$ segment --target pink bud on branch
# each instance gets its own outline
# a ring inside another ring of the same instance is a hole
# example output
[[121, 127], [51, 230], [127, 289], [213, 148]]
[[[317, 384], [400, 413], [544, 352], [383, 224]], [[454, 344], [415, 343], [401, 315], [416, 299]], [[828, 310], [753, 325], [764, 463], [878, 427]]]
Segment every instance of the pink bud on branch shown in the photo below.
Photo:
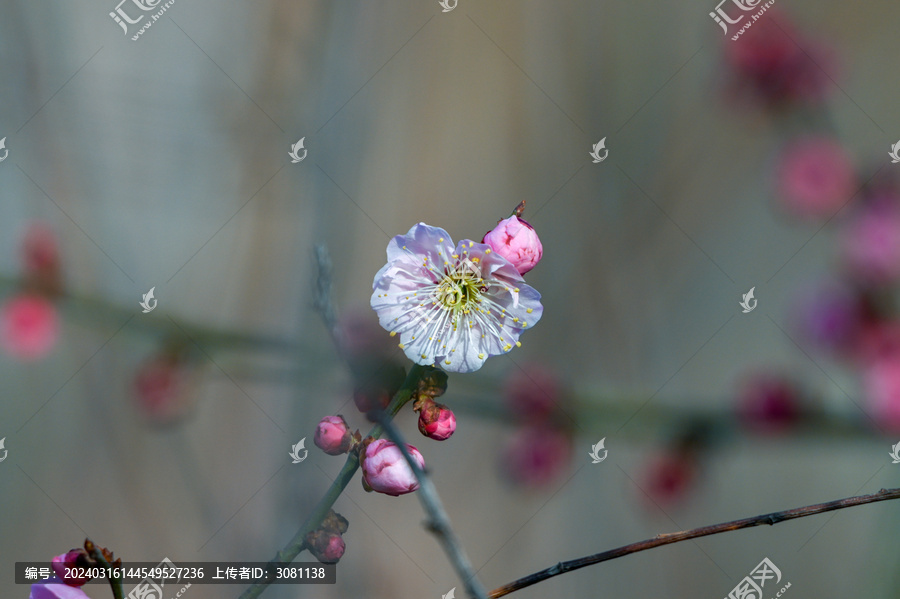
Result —
[[[382, 439], [378, 439], [364, 444], [360, 453], [360, 457], [364, 486], [377, 492], [393, 496], [397, 496], [415, 491], [419, 488], [419, 483], [405, 459], [401, 450], [392, 442]], [[421, 467], [425, 469], [425, 462], [423, 456], [414, 446], [407, 444], [407, 449]]]
[[505, 258], [523, 275], [533, 269], [541, 259], [543, 250], [540, 240], [534, 229], [528, 222], [514, 215], [504, 220], [500, 221], [496, 227], [485, 235], [482, 242], [488, 245], [493, 250]]
[[327, 454], [332, 455], [340, 455], [348, 452], [352, 444], [352, 434], [347, 423], [341, 415], [327, 416], [322, 419], [317, 427], [314, 439], [315, 445], [321, 449]]
[[455, 432], [456, 426], [456, 419], [454, 414], [447, 406], [430, 400], [426, 400], [420, 404], [417, 409], [419, 413], [418, 426], [419, 430], [423, 435], [432, 439], [441, 441], [447, 439]]

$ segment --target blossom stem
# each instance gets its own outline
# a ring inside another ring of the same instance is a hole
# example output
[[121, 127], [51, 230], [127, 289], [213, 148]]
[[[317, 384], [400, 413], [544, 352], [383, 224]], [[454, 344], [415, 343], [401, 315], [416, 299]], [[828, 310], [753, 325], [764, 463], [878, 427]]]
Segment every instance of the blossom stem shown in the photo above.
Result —
[[520, 219], [525, 209], [526, 201], [524, 200], [519, 203], [511, 214], [508, 218], [515, 216]]
[[772, 525], [785, 521], [865, 504], [900, 498], [900, 488], [881, 490], [875, 493], [847, 498], [716, 524], [678, 532], [660, 534], [655, 537], [603, 552], [568, 561], [558, 563], [551, 567], [516, 580], [491, 591], [487, 597], [495, 599], [559, 575], [591, 565], [660, 546], [705, 536], [762, 525]]
[[[90, 554], [91, 559], [95, 560], [100, 566], [108, 572], [110, 571], [111, 565], [105, 558], [100, 548], [92, 544]], [[113, 594], [114, 599], [124, 599], [124, 595], [122, 587], [122, 579], [121, 575], [116, 577], [107, 577]]]
[[389, 417], [382, 412], [376, 415], [388, 438], [395, 443], [401, 451], [419, 483], [418, 496], [430, 518], [425, 526], [438, 537], [451, 563], [462, 580], [469, 596], [478, 599], [487, 599], [486, 590], [477, 578], [476, 573], [459, 539], [451, 527], [448, 515], [444, 509], [436, 489], [429, 476], [419, 465], [410, 453], [404, 439]]
[[[274, 566], [283, 566], [293, 561], [305, 548], [307, 535], [317, 529], [352, 478], [359, 466], [358, 453], [351, 450], [342, 469], [329, 488], [294, 536], [283, 549], [277, 552], [275, 556], [269, 563]], [[392, 419], [405, 404], [409, 402], [417, 388], [420, 379], [426, 370], [425, 366], [413, 365], [400, 389], [394, 396], [385, 411]], [[260, 596], [268, 587], [268, 581], [251, 585], [240, 595], [239, 599], [252, 599]], [[377, 439], [383, 434], [385, 428], [379, 423], [368, 434]]]

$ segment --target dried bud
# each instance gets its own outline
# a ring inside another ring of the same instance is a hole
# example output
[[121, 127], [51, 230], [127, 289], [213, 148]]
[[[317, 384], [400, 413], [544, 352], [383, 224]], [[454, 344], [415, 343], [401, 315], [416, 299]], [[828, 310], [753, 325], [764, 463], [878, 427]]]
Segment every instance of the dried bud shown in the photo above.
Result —
[[342, 534], [348, 530], [349, 523], [347, 519], [332, 509], [330, 509], [328, 515], [323, 520], [319, 528], [327, 531]]
[[429, 400], [420, 404], [418, 424], [419, 431], [424, 435], [432, 439], [441, 441], [447, 439], [455, 432], [456, 426], [456, 419], [454, 413], [445, 405]]
[[538, 236], [534, 229], [528, 222], [514, 215], [504, 220], [501, 220], [496, 227], [485, 235], [482, 242], [490, 246], [492, 250], [504, 257], [523, 275], [535, 267], [542, 257], [542, 245]]
[[352, 440], [352, 436], [349, 427], [344, 419], [340, 414], [336, 416], [327, 416], [322, 419], [317, 427], [314, 439], [315, 445], [330, 455], [340, 455], [348, 452], [351, 446]]
[[312, 555], [322, 563], [337, 563], [343, 554], [345, 549], [345, 544], [340, 534], [326, 531], [320, 529], [309, 533], [306, 537], [306, 545]]
[[447, 388], [448, 376], [445, 371], [432, 367], [427, 367], [425, 372], [419, 380], [415, 397], [417, 402], [425, 401], [427, 399], [434, 399], [444, 394]]

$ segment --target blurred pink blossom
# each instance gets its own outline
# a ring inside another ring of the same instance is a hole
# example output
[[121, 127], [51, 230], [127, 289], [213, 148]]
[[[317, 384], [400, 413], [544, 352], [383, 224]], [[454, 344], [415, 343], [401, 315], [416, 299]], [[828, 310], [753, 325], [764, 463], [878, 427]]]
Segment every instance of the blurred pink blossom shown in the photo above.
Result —
[[535, 230], [528, 222], [514, 215], [499, 222], [497, 226], [485, 235], [482, 241], [514, 265], [521, 276], [533, 269], [541, 259], [543, 250], [540, 240]]
[[878, 285], [893, 283], [900, 277], [900, 206], [894, 203], [882, 201], [865, 205], [852, 219], [847, 225], [841, 236], [842, 252], [848, 275], [862, 283]]
[[567, 468], [572, 456], [572, 442], [570, 436], [564, 431], [544, 425], [531, 425], [519, 429], [510, 440], [502, 455], [501, 470], [514, 483], [525, 487], [534, 488], [545, 486], [553, 481]]
[[66, 585], [58, 578], [54, 577], [38, 583], [32, 584], [29, 599], [90, 599], [90, 597], [79, 588]]
[[506, 403], [513, 415], [528, 421], [542, 421], [549, 417], [556, 409], [561, 395], [561, 384], [555, 371], [542, 363], [528, 363], [510, 373], [506, 380], [504, 392]]
[[865, 368], [863, 375], [863, 386], [869, 414], [874, 421], [880, 426], [892, 433], [900, 433], [900, 353], [892, 353], [878, 358]]
[[53, 303], [41, 296], [28, 293], [20, 293], [7, 301], [0, 310], [0, 344], [8, 354], [22, 361], [31, 361], [43, 358], [54, 348], [58, 341], [60, 327], [57, 309]]
[[800, 393], [793, 381], [786, 377], [776, 373], [764, 373], [747, 377], [741, 384], [737, 407], [738, 414], [744, 424], [760, 432], [780, 432], [794, 425], [801, 416]]
[[[415, 491], [419, 488], [419, 483], [401, 451], [394, 443], [384, 439], [377, 439], [367, 445], [361, 459], [361, 465], [364, 482], [371, 490], [393, 496], [397, 496]], [[407, 444], [407, 448], [420, 467], [424, 469], [425, 465], [424, 459], [421, 454], [414, 446]]]
[[900, 355], [900, 321], [875, 317], [871, 317], [863, 324], [855, 349], [854, 356], [859, 363], [868, 365], [885, 358], [889, 358], [896, 355]]
[[343, 357], [352, 365], [359, 361], [365, 361], [375, 359], [386, 359], [397, 353], [396, 346], [380, 325], [376, 314], [372, 312], [371, 308], [367, 307], [365, 309], [355, 308], [342, 313], [338, 320], [336, 331], [338, 349]]
[[781, 154], [777, 178], [778, 194], [786, 210], [795, 216], [803, 218], [826, 218], [831, 216], [852, 198], [857, 183], [854, 167], [841, 145], [833, 139], [822, 137], [812, 137], [795, 141], [785, 148]]
[[823, 281], [805, 290], [796, 297], [792, 309], [792, 321], [803, 339], [824, 349], [845, 353], [851, 350], [861, 333], [864, 316], [865, 302], [858, 290], [840, 281]]
[[327, 416], [322, 419], [318, 425], [315, 433], [314, 440], [315, 445], [321, 449], [327, 454], [332, 455], [338, 455], [346, 453], [350, 448], [352, 440], [352, 434], [345, 420], [340, 414], [336, 416]]
[[27, 226], [21, 245], [22, 261], [22, 269], [27, 283], [33, 287], [51, 294], [62, 292], [61, 265], [59, 243], [56, 233], [48, 224], [41, 221], [34, 221]]
[[365, 310], [351, 309], [339, 318], [336, 333], [339, 352], [349, 365], [353, 380], [353, 395], [354, 402], [359, 411], [367, 414], [387, 407], [394, 394], [398, 391], [405, 379], [405, 371], [399, 360], [402, 355], [391, 338], [380, 325], [377, 317], [369, 307]]
[[693, 453], [676, 450], [671, 450], [666, 452], [653, 455], [646, 463], [643, 474], [641, 478], [643, 482], [640, 486], [652, 502], [648, 507], [655, 505], [664, 508], [682, 501], [696, 482], [699, 470]]
[[832, 49], [820, 41], [808, 38], [799, 31], [788, 16], [783, 12], [771, 8], [735, 41], [728, 39], [725, 46], [725, 57], [735, 76], [733, 96], [740, 97], [752, 94], [769, 106], [777, 107], [797, 103], [819, 103], [825, 98], [837, 65]]
[[177, 356], [161, 353], [152, 357], [139, 366], [133, 382], [134, 391], [139, 409], [148, 419], [157, 424], [170, 424], [185, 415], [191, 405], [189, 394], [190, 382], [186, 365]]

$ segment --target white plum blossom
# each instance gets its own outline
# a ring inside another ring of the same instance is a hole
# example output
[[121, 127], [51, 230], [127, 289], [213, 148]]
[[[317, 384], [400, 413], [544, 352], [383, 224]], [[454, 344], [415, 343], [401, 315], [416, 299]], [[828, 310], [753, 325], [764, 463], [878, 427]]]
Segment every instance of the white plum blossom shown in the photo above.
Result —
[[436, 365], [452, 372], [470, 372], [479, 369], [488, 357], [504, 353], [519, 345], [520, 334], [538, 322], [543, 310], [538, 292], [526, 284], [516, 268], [505, 258], [485, 244], [465, 239], [455, 246], [446, 230], [420, 223], [411, 228], [407, 234], [394, 237], [387, 246], [388, 263], [375, 275], [371, 305], [378, 315], [380, 323], [393, 336], [399, 336], [399, 346], [411, 360], [420, 365]]

